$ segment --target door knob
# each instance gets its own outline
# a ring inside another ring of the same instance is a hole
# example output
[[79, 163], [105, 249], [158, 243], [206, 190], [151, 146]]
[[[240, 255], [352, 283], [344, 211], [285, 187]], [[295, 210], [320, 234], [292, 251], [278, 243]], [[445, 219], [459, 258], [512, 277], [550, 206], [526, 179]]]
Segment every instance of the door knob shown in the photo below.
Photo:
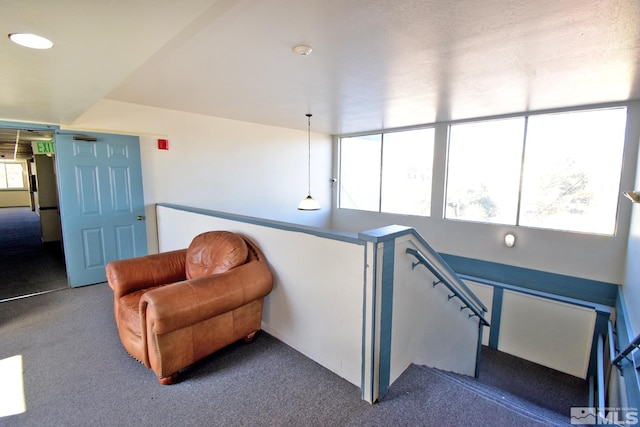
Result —
[[145, 216], [139, 215], [137, 216], [137, 220], [141, 221], [145, 219]]

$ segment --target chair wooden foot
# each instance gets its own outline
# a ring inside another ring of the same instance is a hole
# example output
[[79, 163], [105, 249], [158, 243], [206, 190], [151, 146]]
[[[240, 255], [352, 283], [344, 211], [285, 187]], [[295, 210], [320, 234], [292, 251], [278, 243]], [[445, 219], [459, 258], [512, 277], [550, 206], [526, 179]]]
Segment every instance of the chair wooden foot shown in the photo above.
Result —
[[257, 332], [258, 331], [254, 331], [243, 338], [244, 342], [247, 343], [252, 343], [255, 339]]
[[179, 373], [177, 372], [167, 377], [160, 377], [159, 380], [160, 384], [165, 385], [171, 385], [177, 382], [179, 377]]

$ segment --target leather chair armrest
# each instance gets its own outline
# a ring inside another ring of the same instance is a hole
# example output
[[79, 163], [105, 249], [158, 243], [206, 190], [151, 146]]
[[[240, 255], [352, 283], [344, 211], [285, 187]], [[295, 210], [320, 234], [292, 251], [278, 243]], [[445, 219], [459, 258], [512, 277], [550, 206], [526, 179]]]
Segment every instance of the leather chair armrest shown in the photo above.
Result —
[[146, 292], [141, 299], [140, 311], [142, 316], [146, 318], [146, 323], [151, 322], [153, 333], [160, 334], [171, 332], [194, 324], [232, 310], [267, 295], [273, 287], [273, 280], [272, 273], [264, 262], [252, 261], [241, 266], [220, 274], [205, 276], [172, 284]]
[[185, 267], [186, 249], [167, 252], [139, 257], [114, 261], [107, 264], [106, 269], [106, 273], [109, 285], [113, 289], [115, 298], [117, 299], [129, 293], [143, 289], [184, 280], [186, 279]]

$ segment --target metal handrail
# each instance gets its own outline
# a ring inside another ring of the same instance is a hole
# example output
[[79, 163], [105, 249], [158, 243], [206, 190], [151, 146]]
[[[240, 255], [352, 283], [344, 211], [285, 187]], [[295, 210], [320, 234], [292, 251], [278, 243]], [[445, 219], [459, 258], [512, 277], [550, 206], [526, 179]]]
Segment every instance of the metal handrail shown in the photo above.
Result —
[[491, 324], [484, 318], [483, 313], [487, 312], [487, 309], [469, 289], [465, 289], [476, 303], [475, 305], [460, 289], [463, 286], [457, 286], [450, 280], [418, 250], [411, 248], [407, 248], [406, 253], [414, 256], [419, 261], [411, 264], [414, 269], [416, 266], [421, 264], [425, 266], [438, 278], [439, 282], [434, 282], [434, 286], [440, 283], [442, 283], [455, 295], [449, 296], [449, 299], [456, 297], [460, 299], [465, 305], [460, 310], [467, 308], [469, 309], [474, 313], [469, 315], [469, 317], [477, 316], [482, 323], [487, 326]]
[[[428, 246], [427, 249], [432, 257], [440, 263], [445, 271], [450, 275], [454, 282], [457, 283], [457, 288], [460, 288], [466, 292], [475, 301], [476, 305], [480, 307], [483, 312], [488, 312], [488, 308], [483, 304], [481, 300], [477, 297], [451, 268], [438, 253]], [[405, 251], [417, 257], [420, 261], [420, 257], [426, 261], [428, 259], [421, 252], [415, 249], [409, 248]], [[412, 264], [413, 269], [418, 264], [421, 262]], [[439, 268], [430, 263], [433, 268], [437, 269]], [[419, 257], [415, 254], [419, 254]]]
[[604, 339], [603, 335], [599, 335], [598, 337], [596, 353], [597, 365], [596, 379], [597, 395], [597, 414], [604, 413], [605, 403], [606, 398], [605, 395], [605, 383], [604, 360]]
[[633, 351], [640, 348], [640, 334], [634, 338], [625, 349], [620, 352], [613, 358], [611, 363], [619, 367], [619, 365], [623, 358], [625, 358], [633, 363], [627, 356]]
[[608, 324], [607, 335], [609, 346], [609, 354], [612, 365], [615, 359], [616, 355], [615, 341], [614, 337], [614, 333], [613, 324], [611, 320], [608, 320]]

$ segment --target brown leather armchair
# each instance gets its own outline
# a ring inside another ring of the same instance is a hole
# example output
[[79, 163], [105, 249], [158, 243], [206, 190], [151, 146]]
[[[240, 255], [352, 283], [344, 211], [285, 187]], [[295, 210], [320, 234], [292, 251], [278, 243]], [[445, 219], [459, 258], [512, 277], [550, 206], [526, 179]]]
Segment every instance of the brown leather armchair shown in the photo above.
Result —
[[261, 326], [263, 299], [272, 289], [273, 279], [263, 254], [253, 242], [244, 236], [225, 231], [213, 231], [197, 235], [187, 249], [110, 262], [106, 267], [108, 282], [114, 293], [114, 311], [118, 332], [123, 345], [129, 354], [155, 372], [161, 384], [171, 384], [176, 381], [180, 370], [241, 338], [250, 343]]

